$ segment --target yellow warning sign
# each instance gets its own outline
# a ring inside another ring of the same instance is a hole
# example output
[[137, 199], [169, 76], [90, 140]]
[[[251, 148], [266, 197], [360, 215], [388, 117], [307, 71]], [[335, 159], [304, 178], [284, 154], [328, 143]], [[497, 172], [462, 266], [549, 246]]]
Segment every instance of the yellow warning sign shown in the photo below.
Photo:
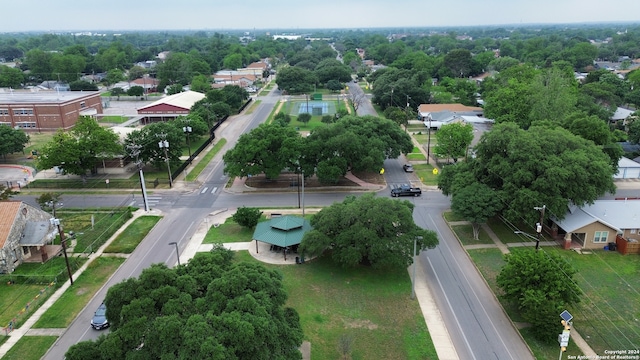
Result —
[[439, 173], [438, 169], [436, 168], [435, 167], [432, 171], [433, 174], [436, 175]]

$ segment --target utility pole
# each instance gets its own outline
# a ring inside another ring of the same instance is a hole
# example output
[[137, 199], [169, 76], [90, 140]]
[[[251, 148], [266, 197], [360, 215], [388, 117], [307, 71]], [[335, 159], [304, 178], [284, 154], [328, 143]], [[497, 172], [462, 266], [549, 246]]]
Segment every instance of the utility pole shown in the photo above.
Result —
[[430, 149], [431, 131], [431, 114], [428, 114], [428, 121], [429, 125], [427, 130], [428, 132], [428, 137], [427, 154], [427, 164], [430, 164]]
[[57, 229], [59, 233], [60, 239], [61, 237], [61, 243], [65, 260], [69, 278], [70, 280], [70, 284], [73, 285], [73, 281], [72, 274], [70, 266], [66, 249], [66, 240], [63, 232], [60, 225], [60, 220], [56, 218], [51, 218], [50, 221], [51, 225], [57, 226]]
[[412, 278], [412, 286], [411, 299], [415, 299], [415, 293], [416, 273], [416, 266], [417, 268], [416, 258], [417, 254], [416, 253], [417, 244], [417, 240], [421, 240], [424, 238], [421, 236], [415, 236], [414, 239], [413, 261], [412, 268], [413, 275]]
[[541, 206], [543, 207], [534, 207], [534, 209], [540, 211], [540, 219], [538, 223], [536, 225], [537, 238], [536, 245], [536, 251], [540, 250], [539, 249], [539, 245], [542, 234], [543, 224], [546, 205]]
[[139, 157], [141, 146], [136, 144], [132, 144], [128, 146], [130, 156], [135, 157], [136, 161], [135, 163], [138, 168], [142, 194], [145, 211], [149, 212], [150, 210], [147, 198], [145, 182], [144, 178], [142, 162]]

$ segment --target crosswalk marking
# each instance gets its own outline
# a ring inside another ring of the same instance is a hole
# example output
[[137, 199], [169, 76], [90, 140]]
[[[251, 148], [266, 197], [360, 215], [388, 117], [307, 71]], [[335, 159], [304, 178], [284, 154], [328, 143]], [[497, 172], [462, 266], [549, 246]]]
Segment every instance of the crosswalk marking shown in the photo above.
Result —
[[214, 187], [211, 192], [211, 194], [213, 194], [217, 191], [217, 187]]
[[201, 194], [205, 193], [208, 189], [208, 187], [205, 187], [201, 192]]

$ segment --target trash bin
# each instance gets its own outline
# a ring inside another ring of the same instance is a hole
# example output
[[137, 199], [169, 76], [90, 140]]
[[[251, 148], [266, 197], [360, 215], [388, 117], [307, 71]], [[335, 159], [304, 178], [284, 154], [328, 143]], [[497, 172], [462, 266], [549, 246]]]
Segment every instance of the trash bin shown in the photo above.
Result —
[[295, 257], [295, 262], [296, 264], [300, 264], [300, 258], [299, 257]]
[[609, 247], [608, 246], [604, 246], [603, 250], [606, 251], [610, 250], [609, 249]]
[[617, 249], [617, 244], [613, 242], [609, 242], [611, 243], [608, 243], [608, 247], [610, 251], [616, 251]]

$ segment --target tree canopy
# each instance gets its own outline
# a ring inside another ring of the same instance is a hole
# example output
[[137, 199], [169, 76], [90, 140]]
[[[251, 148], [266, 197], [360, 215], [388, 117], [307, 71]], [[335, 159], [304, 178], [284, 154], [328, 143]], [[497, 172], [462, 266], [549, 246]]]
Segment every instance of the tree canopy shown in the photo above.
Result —
[[45, 144], [40, 151], [40, 155], [37, 160], [38, 168], [43, 169], [48, 169], [58, 166], [68, 173], [85, 176], [88, 171], [95, 172], [99, 161], [112, 158], [123, 153], [123, 149], [118, 137], [112, 130], [101, 126], [91, 117], [81, 116], [71, 131], [58, 130], [51, 141]]
[[234, 263], [232, 252], [219, 246], [208, 253], [199, 253], [186, 265], [171, 269], [162, 264], [156, 264], [144, 270], [139, 278], [131, 278], [113, 286], [108, 290], [105, 303], [111, 328], [110, 332], [94, 341], [81, 342], [70, 347], [66, 354], [67, 360], [97, 359], [302, 359], [298, 347], [302, 344], [303, 334], [297, 312], [285, 306], [287, 295], [283, 288], [282, 277], [278, 272], [253, 263]]
[[396, 267], [406, 267], [413, 262], [413, 244], [416, 239], [418, 249], [432, 249], [439, 243], [435, 232], [418, 227], [413, 220], [413, 212], [414, 206], [411, 202], [395, 200], [385, 197], [377, 197], [371, 192], [359, 197], [349, 196], [341, 203], [336, 203], [323, 209], [311, 219], [312, 230], [306, 233], [300, 245], [299, 251], [308, 256], [317, 256], [331, 248], [331, 256], [336, 262], [345, 266], [370, 265], [375, 268]]
[[23, 151], [26, 145], [29, 141], [29, 136], [23, 130], [19, 129], [15, 129], [7, 125], [0, 125], [0, 154], [4, 157], [9, 154], [17, 152]]
[[456, 163], [458, 158], [462, 158], [467, 155], [467, 151], [473, 139], [473, 125], [464, 123], [452, 123], [443, 125], [436, 133], [437, 144], [434, 148], [434, 153], [441, 157], [452, 158]]
[[546, 205], [550, 212], [559, 218], [563, 217], [570, 204], [581, 205], [592, 202], [607, 192], [614, 192], [613, 171], [609, 157], [594, 143], [572, 134], [563, 128], [550, 126], [533, 126], [527, 130], [520, 129], [515, 123], [496, 124], [491, 131], [484, 134], [476, 147], [476, 158], [464, 163], [445, 167], [439, 179], [439, 186], [446, 195], [454, 194], [461, 189], [476, 182], [487, 185], [501, 201], [502, 207], [499, 211], [510, 220], [519, 221], [523, 219], [535, 224], [537, 214], [531, 210], [535, 207]]
[[506, 262], [497, 277], [497, 284], [504, 292], [502, 296], [516, 304], [524, 319], [530, 324], [535, 335], [540, 339], [550, 342], [557, 338], [557, 332], [560, 321], [559, 315], [567, 306], [580, 302], [580, 290], [578, 286], [572, 279], [576, 271], [570, 264], [556, 253], [526, 249], [505, 255]]

